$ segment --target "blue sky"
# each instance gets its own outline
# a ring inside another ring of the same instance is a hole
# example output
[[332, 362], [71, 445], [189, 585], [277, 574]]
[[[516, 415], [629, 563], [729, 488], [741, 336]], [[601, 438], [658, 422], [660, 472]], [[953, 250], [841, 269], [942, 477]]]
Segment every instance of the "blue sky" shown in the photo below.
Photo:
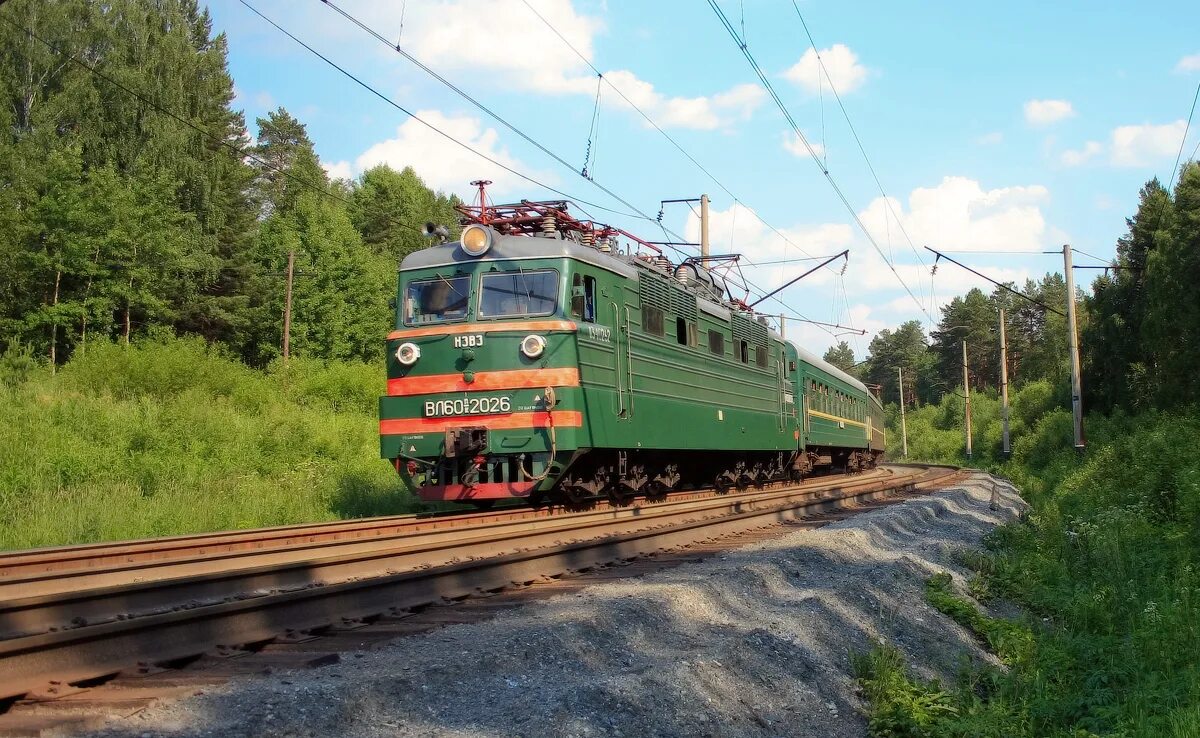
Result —
[[[788, 311], [869, 330], [866, 338], [847, 337], [861, 359], [872, 332], [915, 317], [924, 323], [951, 297], [983, 282], [949, 264], [930, 277], [924, 244], [944, 250], [996, 277], [1018, 280], [1061, 269], [1061, 258], [1039, 254], [1067, 243], [1101, 257], [1110, 256], [1146, 179], [1169, 179], [1200, 73], [1200, 5], [1182, 2], [1137, 6], [1131, 3], [797, 3], [817, 45], [812, 49], [791, 1], [718, 2], [760, 65], [884, 255], [917, 297], [909, 296], [794, 135], [707, 3], [527, 0], [605, 76], [591, 171], [594, 179], [653, 217], [661, 199], [711, 195], [714, 252], [739, 251], [757, 262], [851, 250], [845, 275], [825, 269], [782, 293]], [[582, 166], [595, 103], [596, 75], [519, 0], [334, 0], [577, 168]], [[234, 0], [218, 0], [211, 5], [217, 30], [229, 34], [233, 79], [249, 121], [282, 104], [306, 124], [325, 165], [336, 175], [353, 177], [376, 162], [412, 166], [432, 187], [469, 196], [471, 178], [492, 178], [497, 199], [554, 197], [432, 133], [302, 49]], [[492, 119], [317, 0], [249, 0], [254, 6], [399, 104], [481, 151], [575, 197], [622, 211], [626, 208]], [[802, 262], [747, 269], [752, 283], [768, 290], [812, 265]], [[720, 181], [710, 179], [617, 97], [617, 87]], [[885, 202], [829, 91], [837, 88], [887, 196]], [[655, 223], [589, 209], [596, 217], [656, 240], [664, 237]], [[678, 204], [667, 208], [664, 225], [691, 238], [698, 232], [693, 214]], [[820, 351], [837, 339], [822, 328], [788, 328]], [[1194, 121], [1183, 152], [1186, 159], [1200, 139], [1200, 121]]]

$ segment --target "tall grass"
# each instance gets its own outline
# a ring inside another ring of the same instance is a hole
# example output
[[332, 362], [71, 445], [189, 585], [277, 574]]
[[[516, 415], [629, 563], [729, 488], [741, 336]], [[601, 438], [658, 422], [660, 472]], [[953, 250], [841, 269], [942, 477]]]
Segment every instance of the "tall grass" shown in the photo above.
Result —
[[[980, 614], [970, 602], [950, 592], [944, 579], [931, 583], [928, 593], [935, 606], [974, 630], [1001, 655], [1009, 668], [974, 673], [948, 697], [940, 687], [911, 681], [885, 648], [860, 660], [862, 677], [876, 711], [889, 717], [872, 725], [875, 735], [986, 736], [1200, 736], [1200, 458], [1200, 411], [1088, 417], [1089, 448], [1082, 457], [1072, 449], [1072, 418], [1051, 389], [1034, 384], [1014, 396], [1014, 453], [1011, 461], [1001, 462], [992, 441], [989, 403], [972, 403], [983, 408], [982, 463], [1015, 480], [1033, 507], [1026, 519], [999, 528], [988, 540], [988, 555], [970, 557], [981, 583], [971, 588], [979, 597], [1000, 596], [1025, 608], [1024, 623], [1006, 624]], [[946, 421], [954, 415], [953, 401], [909, 415], [910, 449], [942, 461], [956, 458]], [[927, 437], [913, 437], [913, 416], [937, 432]], [[932, 693], [946, 709], [930, 713], [924, 706]], [[1021, 648], [1006, 648], [996, 634], [1017, 638]], [[906, 715], [903, 706], [911, 704], [918, 713]]]
[[0, 366], [0, 548], [8, 549], [283, 524], [408, 511], [414, 503], [386, 462], [379, 459], [375, 408], [383, 381], [382, 368], [359, 363], [324, 363], [299, 360], [260, 373], [195, 340], [169, 340], [130, 346], [92, 344], [55, 375], [11, 355]]

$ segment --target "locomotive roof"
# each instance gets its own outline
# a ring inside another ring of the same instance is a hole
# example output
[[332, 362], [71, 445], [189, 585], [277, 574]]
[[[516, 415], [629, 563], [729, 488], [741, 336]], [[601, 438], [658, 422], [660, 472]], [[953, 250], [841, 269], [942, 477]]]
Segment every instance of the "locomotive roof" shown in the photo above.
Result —
[[496, 233], [492, 247], [481, 257], [472, 257], [461, 250], [458, 240], [434, 246], [408, 254], [402, 261], [400, 267], [401, 271], [451, 265], [469, 264], [494, 260], [508, 260], [548, 258], [570, 258], [586, 262], [629, 278], [636, 277], [636, 269], [621, 257], [559, 237], [527, 236], [509, 236]]
[[865, 394], [870, 395], [870, 393], [862, 382], [805, 349], [794, 341], [788, 341], [796, 350], [800, 359], [805, 362], [835, 377], [853, 387], [860, 390]]

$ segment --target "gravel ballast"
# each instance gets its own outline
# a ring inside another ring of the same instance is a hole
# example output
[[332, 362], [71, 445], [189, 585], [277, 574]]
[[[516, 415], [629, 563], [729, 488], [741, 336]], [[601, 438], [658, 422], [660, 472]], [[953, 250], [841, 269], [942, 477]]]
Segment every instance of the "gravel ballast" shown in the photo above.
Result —
[[924, 583], [934, 572], [949, 571], [961, 585], [967, 573], [953, 560], [956, 549], [976, 547], [991, 528], [1016, 516], [1025, 505], [1010, 486], [979, 472], [954, 488], [865, 512], [821, 528], [795, 531], [756, 544], [633, 579], [598, 583], [576, 593], [533, 602], [485, 622], [451, 626], [367, 652], [343, 654], [341, 663], [324, 668], [236, 680], [189, 699], [155, 707], [109, 725], [103, 736], [582, 736], [864, 736], [867, 725], [850, 666], [850, 653], [866, 651], [881, 640], [898, 646], [919, 677], [951, 681], [965, 662], [995, 661], [970, 634], [924, 601]]

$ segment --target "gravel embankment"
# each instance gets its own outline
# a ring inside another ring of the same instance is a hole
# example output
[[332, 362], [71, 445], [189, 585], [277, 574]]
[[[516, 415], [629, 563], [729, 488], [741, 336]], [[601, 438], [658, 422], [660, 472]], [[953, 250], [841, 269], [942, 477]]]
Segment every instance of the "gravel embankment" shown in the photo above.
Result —
[[[951, 680], [965, 659], [991, 659], [967, 632], [931, 608], [923, 598], [925, 580], [937, 570], [963, 574], [951, 558], [954, 549], [975, 545], [996, 524], [1013, 518], [1024, 504], [1011, 488], [981, 473], [957, 488], [867, 512], [820, 529], [802, 530], [699, 562], [660, 571], [638, 579], [601, 583], [580, 592], [531, 603], [486, 622], [453, 626], [362, 654], [345, 654], [340, 664], [316, 670], [234, 681], [207, 694], [152, 709], [110, 725], [104, 736], [606, 736], [705, 736], [737, 738], [756, 736], [863, 736], [866, 727], [848, 657], [882, 639], [898, 645], [920, 676]], [[997, 510], [989, 508], [994, 483], [999, 492]]]

